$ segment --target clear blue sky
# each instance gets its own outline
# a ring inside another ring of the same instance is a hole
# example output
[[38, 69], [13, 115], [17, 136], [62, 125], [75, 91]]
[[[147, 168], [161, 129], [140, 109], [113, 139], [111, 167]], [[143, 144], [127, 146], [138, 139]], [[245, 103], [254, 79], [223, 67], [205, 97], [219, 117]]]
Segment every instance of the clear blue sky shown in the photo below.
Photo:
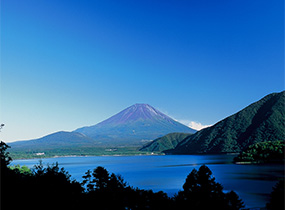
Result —
[[1, 140], [8, 141], [37, 138], [56, 131], [63, 130], [70, 131], [82, 126], [93, 125], [135, 103], [147, 103], [176, 119], [186, 123], [193, 121], [205, 124], [212, 124], [238, 111], [253, 102], [270, 93], [284, 91], [284, 0], [223, 0], [155, 1], [151, 0], [135, 1], [131, 0], [127, 1], [106, 0], [102, 1], [72, 0], [1, 0], [1, 99], [0, 123], [6, 124], [0, 134]]

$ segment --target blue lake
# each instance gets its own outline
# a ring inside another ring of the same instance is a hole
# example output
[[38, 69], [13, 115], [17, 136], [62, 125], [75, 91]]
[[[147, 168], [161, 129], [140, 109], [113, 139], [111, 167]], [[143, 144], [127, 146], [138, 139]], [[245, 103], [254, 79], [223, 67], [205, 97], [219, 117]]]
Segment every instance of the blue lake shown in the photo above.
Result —
[[[268, 201], [268, 197], [273, 187], [279, 179], [284, 177], [284, 166], [279, 164], [257, 165], [237, 165], [232, 163], [233, 156], [227, 155], [168, 155], [166, 156], [100, 156], [78, 157], [63, 157], [42, 159], [44, 165], [58, 162], [59, 166], [65, 168], [74, 179], [81, 181], [84, 174], [88, 169], [93, 169], [99, 166], [103, 166], [111, 173], [120, 174], [131, 186], [143, 189], [151, 189], [155, 191], [165, 191], [170, 197], [181, 190], [187, 176], [194, 168], [198, 169], [201, 165], [205, 164], [211, 169], [216, 180], [223, 185], [225, 191], [235, 190], [243, 200], [247, 207], [264, 207]], [[38, 164], [40, 159], [31, 159], [27, 160], [14, 160], [10, 165], [17, 165], [15, 164], [25, 165], [32, 168], [36, 164]]]

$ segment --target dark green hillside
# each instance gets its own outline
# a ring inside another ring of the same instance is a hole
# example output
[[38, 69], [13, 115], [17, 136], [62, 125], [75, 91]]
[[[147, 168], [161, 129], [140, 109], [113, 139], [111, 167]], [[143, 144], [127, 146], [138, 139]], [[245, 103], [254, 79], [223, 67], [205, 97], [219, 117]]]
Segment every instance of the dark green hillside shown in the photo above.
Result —
[[140, 151], [153, 152], [159, 152], [159, 153], [165, 150], [174, 149], [177, 145], [180, 142], [185, 138], [193, 134], [185, 133], [171, 133], [156, 139], [150, 143], [147, 144], [140, 149]]
[[233, 153], [242, 151], [250, 145], [259, 142], [268, 141], [285, 140], [285, 91], [278, 93], [273, 93], [250, 105], [244, 109], [237, 113], [219, 122], [213, 126], [202, 130], [186, 138], [176, 146], [176, 148], [172, 150], [164, 151], [168, 154], [177, 154], [212, 153]]

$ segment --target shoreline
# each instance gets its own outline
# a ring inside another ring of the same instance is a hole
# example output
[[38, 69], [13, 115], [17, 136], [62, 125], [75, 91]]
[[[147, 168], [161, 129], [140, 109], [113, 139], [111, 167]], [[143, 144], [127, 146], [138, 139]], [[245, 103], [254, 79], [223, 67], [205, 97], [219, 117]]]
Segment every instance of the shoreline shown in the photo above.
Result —
[[99, 155], [95, 155], [97, 154], [91, 155], [64, 155], [46, 156], [48, 157], [41, 156], [29, 158], [13, 158], [12, 161], [13, 163], [13, 160], [24, 160], [41, 159], [55, 158], [68, 157], [93, 157], [91, 156], [100, 157], [112, 157], [129, 156], [163, 156], [167, 154], [161, 153], [162, 154], [157, 153], [147, 154], [142, 153], [140, 154], [117, 154], [111, 155], [113, 154]]
[[[30, 157], [16, 158], [12, 158], [12, 160], [23, 160], [42, 159], [54, 158], [67, 157], [90, 157], [94, 156], [99, 157], [109, 157], [132, 156], [161, 156], [182, 155], [197, 155], [202, 156], [221, 155], [227, 155], [232, 156], [238, 154], [236, 153], [232, 153], [214, 154], [200, 154], [202, 153], [196, 154], [171, 154], [151, 152], [141, 153], [127, 153], [129, 152], [123, 153], [123, 152], [120, 154], [96, 154], [76, 155], [54, 155], [48, 156], [42, 155]], [[244, 162], [242, 162], [239, 164], [238, 164], [233, 161], [233, 164], [241, 165]], [[251, 164], [253, 163], [249, 163], [247, 164]]]

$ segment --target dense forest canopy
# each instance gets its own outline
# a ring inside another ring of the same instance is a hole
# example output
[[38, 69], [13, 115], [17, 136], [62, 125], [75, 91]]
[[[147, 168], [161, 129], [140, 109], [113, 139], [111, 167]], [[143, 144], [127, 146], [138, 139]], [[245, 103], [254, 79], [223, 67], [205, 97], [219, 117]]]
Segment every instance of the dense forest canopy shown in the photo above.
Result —
[[251, 162], [256, 163], [277, 162], [284, 162], [285, 141], [267, 141], [265, 142], [260, 142], [249, 146], [246, 150], [242, 152], [235, 158], [234, 159], [235, 162]]

